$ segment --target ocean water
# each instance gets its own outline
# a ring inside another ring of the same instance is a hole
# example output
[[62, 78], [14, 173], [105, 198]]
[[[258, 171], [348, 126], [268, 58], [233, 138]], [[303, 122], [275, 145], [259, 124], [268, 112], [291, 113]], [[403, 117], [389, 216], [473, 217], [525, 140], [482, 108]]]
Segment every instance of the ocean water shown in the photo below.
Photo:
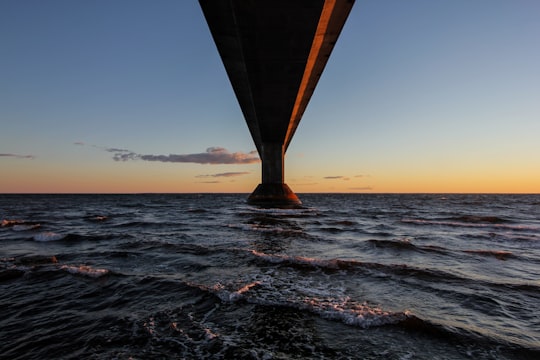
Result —
[[246, 205], [246, 194], [139, 194], [135, 195], [0, 195], [0, 359], [513, 359], [540, 359], [540, 195], [482, 195], [302, 194], [303, 209], [267, 209]]

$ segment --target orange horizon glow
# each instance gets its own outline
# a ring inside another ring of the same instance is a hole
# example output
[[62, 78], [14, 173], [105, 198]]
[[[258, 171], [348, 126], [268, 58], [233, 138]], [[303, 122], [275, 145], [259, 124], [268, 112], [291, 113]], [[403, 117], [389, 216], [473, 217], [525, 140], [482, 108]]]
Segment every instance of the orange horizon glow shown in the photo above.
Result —
[[[121, 163], [112, 161], [105, 163], [96, 162], [69, 166], [62, 164], [50, 165], [40, 159], [3, 161], [11, 171], [4, 172], [0, 178], [0, 193], [251, 193], [260, 182], [260, 164], [245, 165], [240, 168], [223, 165], [177, 165], [137, 162]], [[286, 170], [286, 182], [297, 194], [308, 193], [444, 193], [540, 194], [540, 170], [523, 169], [520, 165], [512, 169], [498, 169], [487, 167], [454, 167], [447, 165], [431, 171], [418, 169], [416, 173], [397, 166], [391, 170], [384, 168], [370, 172], [370, 175], [356, 175], [336, 168], [332, 170], [319, 170], [319, 174], [313, 174], [311, 169], [302, 167], [307, 160], [290, 158], [290, 168]], [[201, 174], [210, 174], [230, 172], [235, 169], [240, 175], [232, 177], [201, 176]], [[332, 173], [344, 176], [327, 176]]]
[[[177, 176], [165, 177], [153, 176], [141, 177], [137, 179], [133, 176], [119, 177], [118, 174], [106, 176], [99, 174], [79, 176], [64, 176], [60, 176], [17, 177], [19, 176], [5, 177], [0, 180], [0, 193], [6, 194], [25, 193], [79, 193], [83, 194], [116, 193], [251, 193], [260, 182], [256, 176], [251, 175], [244, 179], [202, 182], [192, 178], [184, 178]], [[373, 177], [367, 180], [344, 179], [328, 180], [317, 176], [312, 182], [292, 181], [285, 181], [295, 193], [363, 193], [367, 194], [386, 193], [405, 193], [461, 194], [465, 193], [478, 194], [539, 194], [539, 179], [508, 179], [502, 183], [486, 183], [485, 179], [480, 178], [470, 179], [466, 182], [452, 182], [451, 178], [447, 182], [431, 181], [429, 178], [415, 181], [404, 176], [401, 182], [397, 179], [390, 180]]]

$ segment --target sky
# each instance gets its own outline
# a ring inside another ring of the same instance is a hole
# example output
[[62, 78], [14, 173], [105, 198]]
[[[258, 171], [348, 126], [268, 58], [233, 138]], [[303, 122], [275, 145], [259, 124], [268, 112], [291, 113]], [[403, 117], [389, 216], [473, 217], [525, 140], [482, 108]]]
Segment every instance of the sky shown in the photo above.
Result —
[[[0, 193], [130, 193], [251, 192], [260, 181], [261, 171], [255, 147], [197, 0], [0, 0]], [[285, 163], [285, 182], [297, 193], [326, 192], [383, 193], [387, 192], [440, 193], [540, 193], [540, 0], [357, 0], [353, 8], [287, 152]]]

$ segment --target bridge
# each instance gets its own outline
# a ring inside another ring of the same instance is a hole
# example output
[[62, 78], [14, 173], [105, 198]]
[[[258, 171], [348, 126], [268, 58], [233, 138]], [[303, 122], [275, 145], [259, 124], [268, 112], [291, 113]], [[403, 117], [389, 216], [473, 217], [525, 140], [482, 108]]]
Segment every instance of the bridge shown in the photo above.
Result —
[[294, 206], [302, 203], [284, 181], [284, 156], [353, 5], [354, 0], [198, 0], [203, 12], [262, 162], [262, 181], [248, 199], [251, 204], [275, 206]]

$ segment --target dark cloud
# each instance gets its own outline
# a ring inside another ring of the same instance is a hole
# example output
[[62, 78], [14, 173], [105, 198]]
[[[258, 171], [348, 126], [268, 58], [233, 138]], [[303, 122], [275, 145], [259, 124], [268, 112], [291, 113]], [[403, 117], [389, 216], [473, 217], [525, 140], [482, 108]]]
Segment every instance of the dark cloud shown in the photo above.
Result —
[[198, 178], [217, 177], [233, 177], [245, 175], [250, 174], [250, 172], [227, 172], [225, 173], [211, 174], [205, 175], [201, 175], [195, 176]]
[[125, 149], [113, 148], [104, 148], [105, 151], [115, 153], [134, 153], [129, 150]]
[[218, 147], [210, 147], [204, 153], [186, 154], [153, 155], [139, 154], [123, 149], [108, 149], [109, 152], [114, 152], [113, 159], [117, 161], [139, 160], [176, 163], [187, 163], [210, 164], [247, 164], [256, 163], [260, 161], [255, 152], [245, 153], [239, 152], [231, 153], [226, 149]]
[[330, 180], [339, 179], [344, 180], [346, 181], [351, 179], [349, 177], [341, 176], [327, 176], [323, 178], [326, 179], [332, 179]]
[[[140, 155], [130, 151], [126, 150], [119, 149], [115, 149], [109, 148], [111, 149], [106, 149], [106, 151], [114, 153], [113, 158], [116, 161], [123, 161], [136, 160], [140, 159]], [[116, 151], [111, 151], [113, 150], [118, 150]]]
[[[227, 149], [219, 147], [213, 147], [207, 148], [205, 153], [156, 155], [150, 154], [140, 154], [127, 149], [108, 147], [101, 147], [94, 145], [90, 146], [112, 153], [114, 161], [125, 161], [138, 160], [159, 162], [178, 163], [216, 164], [251, 164], [261, 162], [255, 150], [248, 153], [238, 152], [231, 153]], [[87, 145], [83, 142], [75, 142], [76, 145]], [[234, 175], [221, 175], [224, 176], [236, 176]]]
[[33, 159], [36, 157], [33, 155], [24, 155], [9, 153], [0, 153], [0, 157], [8, 157], [22, 159]]

